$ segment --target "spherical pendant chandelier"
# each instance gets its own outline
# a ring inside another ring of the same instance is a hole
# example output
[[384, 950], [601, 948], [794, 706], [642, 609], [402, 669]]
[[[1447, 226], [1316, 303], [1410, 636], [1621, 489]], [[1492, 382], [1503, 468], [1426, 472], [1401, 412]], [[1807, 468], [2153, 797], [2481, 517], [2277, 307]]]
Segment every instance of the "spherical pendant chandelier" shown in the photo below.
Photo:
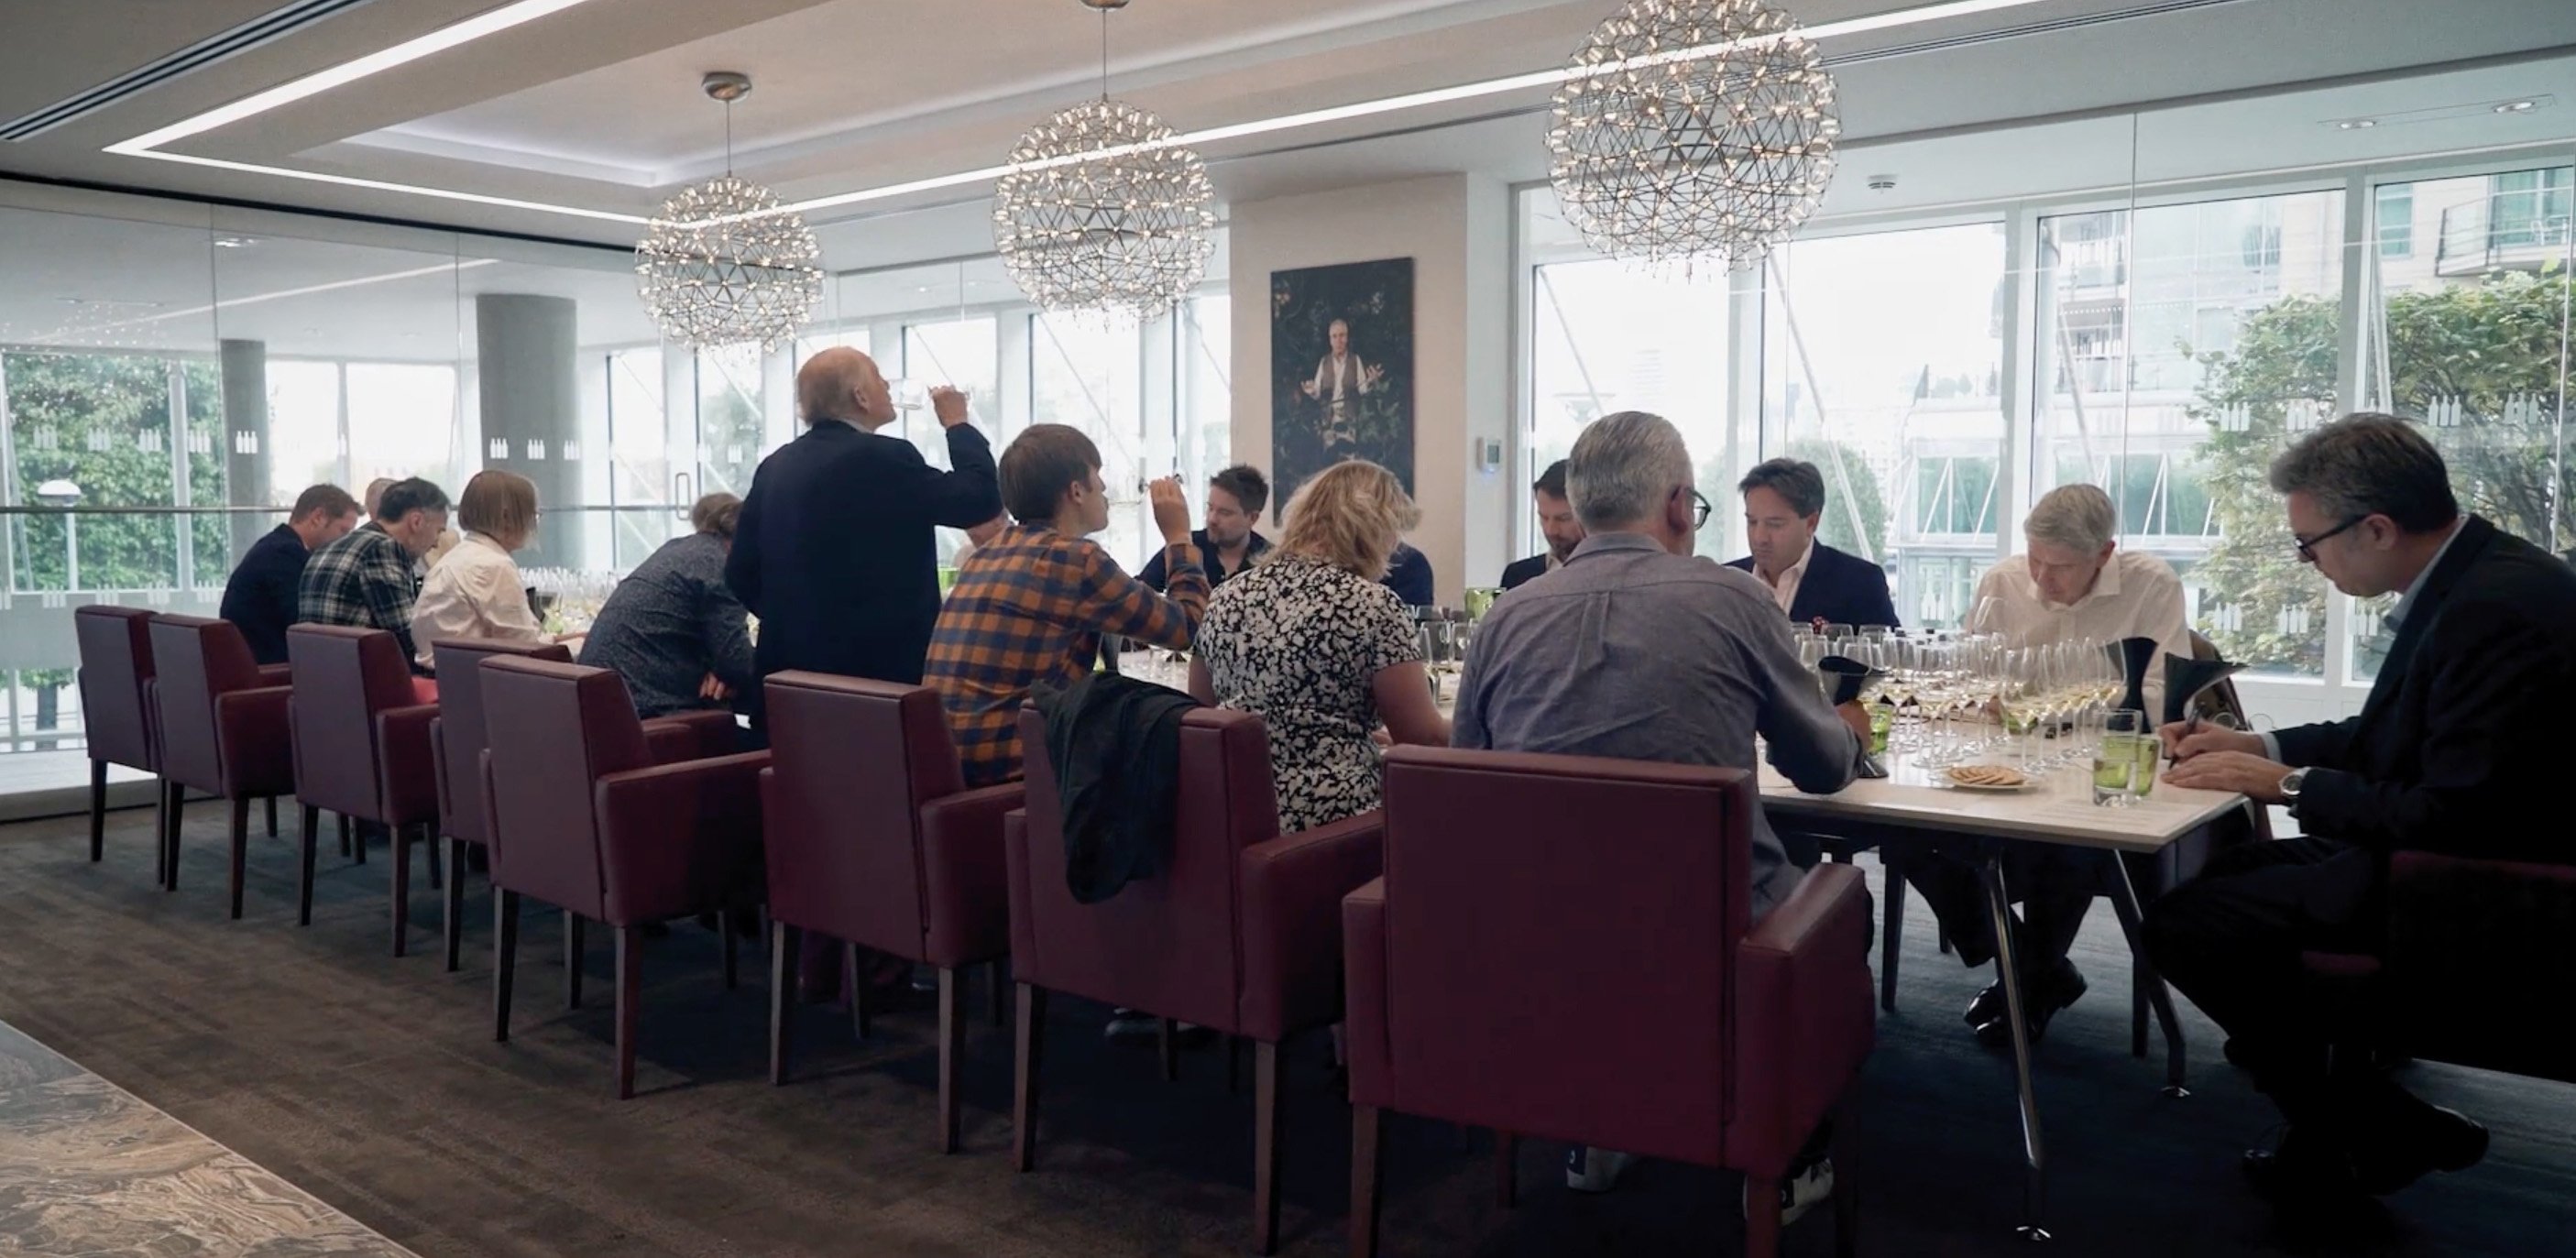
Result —
[[702, 89], [726, 106], [727, 173], [721, 177], [688, 187], [664, 203], [636, 250], [641, 300], [665, 337], [685, 348], [751, 343], [767, 348], [787, 341], [810, 317], [821, 296], [824, 276], [817, 240], [801, 216], [784, 210], [773, 191], [732, 175], [731, 105], [751, 89], [749, 77], [720, 71], [706, 75]]
[[1107, 14], [1127, 0], [1080, 0], [1103, 14], [1103, 95], [1059, 112], [1028, 130], [1009, 154], [1010, 169], [997, 183], [993, 210], [996, 249], [1008, 273], [1030, 301], [1047, 312], [1140, 320], [1163, 313], [1198, 285], [1212, 251], [1213, 193], [1202, 159], [1174, 141], [1175, 132], [1152, 113], [1109, 98], [1107, 91]]
[[1569, 60], [1570, 76], [1555, 93], [1548, 140], [1552, 181], [1567, 219], [1597, 252], [1659, 269], [1715, 264], [1734, 270], [1758, 263], [1812, 214], [1831, 180], [1838, 129], [1834, 84], [1817, 50], [1785, 12], [1756, 0], [1633, 0], [1601, 23]]

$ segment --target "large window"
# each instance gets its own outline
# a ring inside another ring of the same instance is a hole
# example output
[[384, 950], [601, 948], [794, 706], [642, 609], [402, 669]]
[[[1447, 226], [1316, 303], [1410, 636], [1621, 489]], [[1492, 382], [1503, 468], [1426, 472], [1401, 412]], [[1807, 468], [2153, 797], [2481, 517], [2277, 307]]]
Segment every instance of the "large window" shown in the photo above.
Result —
[[[2005, 270], [2004, 229], [1997, 222], [1800, 240], [1777, 253], [1765, 271], [1762, 454], [1812, 461], [1825, 474], [1827, 501], [1819, 536], [1823, 542], [1888, 568], [1900, 620], [1919, 627], [1956, 624], [1996, 547], [1998, 475], [2006, 431], [2001, 405], [2002, 331], [1998, 306]], [[1724, 511], [1741, 511], [1729, 483], [1704, 487]]]
[[2336, 411], [2337, 315], [2343, 291], [2342, 192], [2322, 191], [2043, 216], [2037, 221], [2040, 317], [2034, 395], [2040, 400], [2037, 490], [2080, 481], [2103, 486], [2120, 510], [2122, 544], [2162, 557], [2184, 577], [2194, 625], [2231, 658], [2274, 673], [2314, 677], [2325, 665], [2324, 584], [2297, 562], [2277, 500], [2263, 480], [2270, 457], [2299, 432]]

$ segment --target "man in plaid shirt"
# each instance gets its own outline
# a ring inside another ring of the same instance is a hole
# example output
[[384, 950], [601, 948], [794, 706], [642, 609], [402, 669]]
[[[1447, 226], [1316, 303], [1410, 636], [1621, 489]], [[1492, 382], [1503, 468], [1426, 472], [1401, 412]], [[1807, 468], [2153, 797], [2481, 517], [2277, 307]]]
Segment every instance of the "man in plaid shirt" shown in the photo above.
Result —
[[313, 553], [303, 569], [298, 592], [298, 622], [380, 629], [394, 633], [415, 672], [421, 671], [411, 631], [412, 610], [418, 587], [413, 578], [413, 563], [429, 551], [447, 526], [450, 504], [442, 489], [427, 480], [415, 478], [397, 482], [386, 490], [372, 522]]
[[1022, 432], [1000, 460], [999, 479], [1004, 505], [1016, 523], [968, 557], [935, 625], [924, 682], [940, 692], [968, 787], [991, 785], [1021, 776], [1018, 714], [1036, 682], [1068, 686], [1093, 668], [1103, 634], [1113, 634], [1181, 651], [1190, 647], [1210, 594], [1191, 536], [1188, 506], [1175, 479], [1156, 480], [1148, 489], [1155, 521], [1166, 542], [1167, 592], [1162, 595], [1130, 575], [1088, 535], [1107, 527], [1110, 509], [1098, 451], [1090, 439], [1068, 425], [1038, 424]]

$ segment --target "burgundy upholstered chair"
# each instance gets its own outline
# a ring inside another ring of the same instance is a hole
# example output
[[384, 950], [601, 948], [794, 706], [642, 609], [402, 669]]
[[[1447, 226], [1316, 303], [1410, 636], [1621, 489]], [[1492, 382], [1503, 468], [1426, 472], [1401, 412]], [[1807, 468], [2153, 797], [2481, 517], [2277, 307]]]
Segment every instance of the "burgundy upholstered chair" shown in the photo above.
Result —
[[[343, 816], [386, 826], [392, 838], [391, 909], [393, 955], [406, 955], [409, 931], [411, 843], [432, 840], [438, 816], [438, 793], [429, 730], [440, 706], [416, 703], [411, 671], [396, 634], [383, 630], [299, 623], [286, 631], [289, 658], [297, 684], [294, 690], [292, 736], [301, 815], [302, 866], [298, 921], [310, 925], [318, 813], [326, 808]], [[431, 885], [440, 885], [440, 867], [435, 844], [430, 842]]]
[[758, 900], [761, 824], [759, 773], [771, 759], [765, 751], [657, 766], [624, 682], [611, 671], [544, 660], [493, 658], [478, 668], [489, 743], [481, 769], [496, 907], [495, 1039], [507, 1041], [521, 895], [525, 894], [611, 926], [615, 936], [616, 1096], [632, 1097], [639, 993], [638, 928], [675, 917], [717, 912], [729, 987], [734, 981], [735, 944], [729, 917]]
[[269, 685], [238, 628], [228, 621], [162, 614], [149, 623], [165, 794], [163, 834], [165, 889], [177, 890], [183, 791], [194, 788], [230, 801], [230, 915], [241, 917], [250, 801], [292, 794], [295, 789], [289, 730], [290, 685]]
[[2403, 850], [2389, 857], [2387, 942], [2376, 955], [2310, 953], [2306, 964], [2323, 994], [2341, 1051], [2360, 1050], [2385, 1058], [2414, 1057], [2535, 1078], [2576, 1083], [2576, 1055], [2566, 1050], [2563, 1013], [2576, 1002], [2576, 865], [2477, 859]]
[[855, 954], [860, 946], [938, 968], [940, 1151], [954, 1153], [960, 1137], [956, 1074], [965, 1034], [963, 966], [995, 961], [1008, 951], [1010, 936], [1002, 817], [1022, 805], [1023, 787], [1015, 783], [967, 791], [938, 693], [926, 688], [791, 670], [770, 676], [763, 689], [774, 765], [762, 774], [769, 906], [772, 923], [771, 1068], [773, 1083], [784, 1083], [801, 932], [811, 930], [843, 941], [855, 999], [864, 1000], [866, 983]]
[[[104, 605], [78, 607], [74, 619], [80, 662], [78, 677], [86, 745], [91, 763], [90, 800], [90, 859], [95, 863], [103, 858], [108, 768], [113, 763], [159, 775], [154, 685], [154, 669], [148, 627], [152, 614], [141, 609]], [[156, 886], [165, 878], [161, 865], [167, 847], [155, 841]], [[155, 797], [166, 804], [166, 787], [159, 788]], [[167, 822], [156, 821], [155, 836], [163, 833]]]
[[[431, 722], [430, 734], [436, 771], [439, 826], [449, 842], [448, 879], [445, 889], [445, 965], [451, 973], [461, 967], [462, 870], [467, 867], [467, 849], [488, 844], [487, 821], [480, 801], [480, 766], [487, 742], [479, 669], [483, 659], [524, 658], [571, 662], [571, 648], [561, 644], [533, 644], [484, 639], [440, 639], [431, 644], [440, 663], [438, 716]], [[709, 711], [645, 720], [646, 739], [655, 763], [670, 763], [730, 753], [738, 741], [731, 712]], [[567, 1007], [579, 1006], [583, 933], [581, 916], [565, 915]]]
[[[1599, 759], [1403, 747], [1389, 752], [1385, 774], [1385, 876], [1345, 899], [1350, 1097], [1354, 1107], [1351, 1252], [1375, 1251], [1381, 1111], [1395, 1110], [1503, 1132], [1504, 1150], [1521, 1134], [1744, 1172], [1749, 1204], [1746, 1253], [1764, 1257], [1778, 1251], [1778, 1183], [1820, 1122], [1847, 1102], [1874, 1037], [1865, 880], [1851, 865], [1819, 865], [1756, 927], [1749, 923], [1751, 775], [1732, 770]], [[1851, 1191], [1836, 1187], [1840, 1252], [1852, 1253]]]
[[1278, 1229], [1279, 1044], [1297, 1032], [1328, 1026], [1341, 1018], [1339, 899], [1379, 873], [1380, 823], [1376, 813], [1281, 837], [1264, 726], [1251, 714], [1208, 708], [1182, 717], [1173, 849], [1163, 871], [1093, 905], [1076, 902], [1068, 886], [1057, 777], [1049, 761], [1043, 720], [1031, 706], [1021, 716], [1027, 791], [1025, 809], [1006, 818], [1012, 960], [1018, 994], [1015, 1161], [1022, 1172], [1033, 1167], [1045, 994], [1060, 991], [1163, 1017], [1183, 1021], [1256, 1042], [1254, 1224], [1258, 1252], [1273, 1252]]

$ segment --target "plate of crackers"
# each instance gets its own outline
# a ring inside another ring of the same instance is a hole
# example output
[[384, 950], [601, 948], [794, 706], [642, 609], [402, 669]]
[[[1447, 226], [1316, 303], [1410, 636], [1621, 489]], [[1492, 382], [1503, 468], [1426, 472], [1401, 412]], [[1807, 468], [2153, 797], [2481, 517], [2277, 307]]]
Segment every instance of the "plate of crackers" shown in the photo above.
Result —
[[1942, 771], [1941, 778], [1948, 786], [1963, 790], [1997, 792], [2017, 792], [2033, 789], [2037, 784], [2023, 771], [2005, 765], [1989, 764], [1968, 764], [1948, 767]]

